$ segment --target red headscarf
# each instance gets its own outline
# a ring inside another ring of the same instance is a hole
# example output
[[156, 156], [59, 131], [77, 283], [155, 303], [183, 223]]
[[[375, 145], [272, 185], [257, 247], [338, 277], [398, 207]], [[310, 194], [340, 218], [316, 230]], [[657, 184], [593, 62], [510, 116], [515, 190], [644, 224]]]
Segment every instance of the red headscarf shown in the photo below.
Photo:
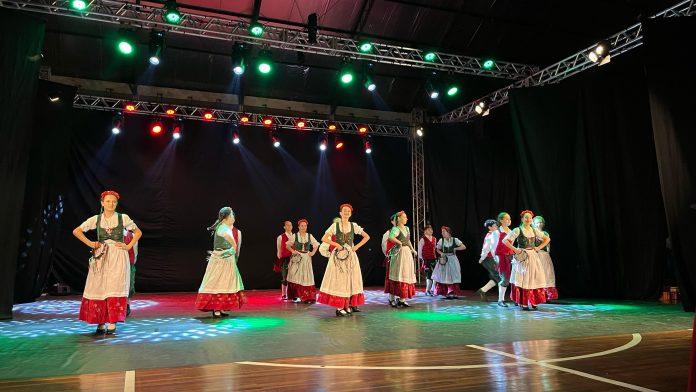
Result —
[[301, 219], [297, 222], [298, 226], [302, 223], [308, 224], [308, 221], [307, 220], [303, 218], [304, 219]]
[[529, 213], [533, 219], [534, 215], [535, 216], [533, 212], [534, 211], [529, 210], [525, 210], [520, 213], [520, 217], [522, 217], [526, 214]]
[[351, 204], [345, 203], [341, 205], [340, 204], [339, 210], [340, 212], [343, 208], [344, 207], [348, 207], [351, 211], [352, 213], [353, 209], [353, 208]]
[[441, 229], [442, 230], [440, 231], [445, 230], [451, 235], [451, 228], [447, 226], [442, 226]]
[[106, 196], [110, 195], [114, 196], [118, 200], [120, 199], [120, 195], [115, 191], [111, 190], [107, 190], [107, 191], [102, 192], [100, 198], [103, 201]]

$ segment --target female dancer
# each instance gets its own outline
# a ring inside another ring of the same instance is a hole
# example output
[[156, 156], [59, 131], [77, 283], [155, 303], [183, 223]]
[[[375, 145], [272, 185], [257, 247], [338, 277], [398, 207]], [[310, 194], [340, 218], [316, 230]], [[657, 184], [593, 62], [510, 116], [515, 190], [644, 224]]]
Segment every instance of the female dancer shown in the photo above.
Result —
[[487, 301], [487, 291], [499, 284], [501, 282], [500, 275], [498, 271], [498, 263], [497, 258], [495, 255], [495, 249], [498, 243], [498, 229], [497, 222], [494, 220], [490, 219], [485, 221], [484, 226], [488, 231], [484, 239], [479, 264], [481, 264], [488, 273], [490, 280], [482, 287], [476, 293], [480, 295], [482, 300]]
[[458, 259], [456, 255], [456, 251], [466, 249], [465, 245], [457, 238], [452, 237], [450, 228], [446, 226], [441, 227], [442, 237], [437, 243], [436, 250], [440, 257], [433, 271], [432, 278], [435, 283], [435, 295], [441, 295], [446, 297], [446, 299], [456, 299], [460, 292], [459, 285], [461, 282], [461, 268]]
[[287, 241], [286, 247], [293, 255], [290, 259], [287, 276], [288, 286], [288, 298], [293, 298], [295, 303], [304, 302], [308, 304], [316, 302], [316, 293], [312, 263], [312, 258], [317, 251], [319, 246], [318, 242], [311, 234], [307, 233], [308, 222], [306, 219], [302, 219], [297, 222], [299, 231]]
[[506, 290], [510, 283], [511, 275], [513, 251], [507, 247], [503, 241], [510, 232], [510, 228], [511, 220], [510, 215], [506, 212], [500, 212], [497, 217], [499, 226], [498, 243], [495, 249], [495, 253], [498, 258], [498, 270], [501, 280], [498, 285], [499, 296], [498, 299], [498, 305], [502, 307], [506, 307], [505, 298]]
[[[93, 250], [93, 255], [90, 259], [88, 272], [79, 315], [79, 319], [91, 324], [97, 324], [96, 334], [114, 334], [116, 330], [116, 322], [125, 322], [130, 284], [130, 269], [129, 252], [142, 236], [142, 232], [128, 215], [117, 213], [116, 208], [121, 195], [114, 191], [106, 191], [101, 194], [102, 212], [88, 219], [79, 226], [73, 230], [73, 235]], [[91, 241], [85, 236], [84, 232], [97, 229], [97, 241]], [[124, 229], [134, 233], [133, 238], [128, 245], [124, 243]]]
[[[385, 268], [384, 293], [389, 293], [389, 275], [390, 255], [390, 251], [395, 245], [393, 242], [389, 241], [389, 235], [392, 228], [396, 226], [397, 214], [393, 214], [390, 218], [390, 220], [392, 227], [384, 233], [382, 237], [382, 241], [381, 245], [382, 251], [385, 257], [383, 264]], [[389, 303], [391, 304], [391, 300]]]
[[434, 296], [433, 289], [432, 273], [437, 262], [436, 247], [437, 240], [433, 235], [433, 231], [432, 226], [426, 225], [423, 230], [424, 236], [419, 240], [418, 249], [418, 255], [422, 262], [423, 269], [426, 275], [426, 290], [425, 294], [428, 296]]
[[278, 236], [276, 240], [277, 259], [274, 263], [273, 272], [281, 272], [281, 300], [284, 301], [288, 299], [288, 295], [287, 276], [289, 261], [292, 254], [288, 249], [286, 245], [288, 240], [292, 237], [293, 233], [292, 231], [293, 227], [291, 221], [284, 221], [284, 233]]
[[214, 224], [208, 229], [213, 237], [213, 250], [209, 252], [208, 263], [195, 303], [197, 309], [203, 311], [212, 311], [214, 319], [228, 315], [222, 311], [241, 307], [246, 301], [243, 284], [237, 265], [238, 255], [239, 231], [233, 227], [235, 219], [234, 213], [230, 207], [224, 207], [218, 212], [218, 217]]
[[[396, 214], [396, 226], [391, 229], [389, 236], [389, 241], [396, 245], [390, 251], [388, 291], [389, 295], [389, 302], [392, 307], [402, 306], [406, 308], [411, 306], [405, 301], [415, 296], [415, 284], [416, 280], [415, 271], [414, 260], [413, 256], [417, 254], [410, 241], [410, 231], [405, 225], [407, 222], [407, 215], [403, 210]], [[394, 300], [398, 297], [398, 303]]]
[[[545, 219], [540, 215], [533, 217], [533, 227], [534, 227], [543, 233], [547, 236], [549, 236], [548, 232], [544, 230], [545, 224]], [[550, 242], [544, 249], [545, 251], [550, 253]]]
[[[356, 253], [370, 238], [363, 228], [349, 220], [353, 211], [351, 204], [342, 204], [339, 209], [341, 220], [328, 228], [322, 238], [322, 242], [332, 245], [336, 248], [331, 252], [318, 297], [318, 302], [336, 307], [336, 316], [345, 316], [361, 310], [357, 306], [364, 304], [363, 285], [359, 261]], [[355, 234], [363, 236], [358, 244], [354, 246], [354, 238]], [[336, 240], [331, 240], [334, 235]]]
[[[548, 269], [544, 269], [544, 263], [541, 259], [540, 252], [550, 242], [550, 238], [537, 229], [532, 227], [533, 211], [525, 210], [520, 214], [522, 221], [519, 227], [513, 230], [505, 237], [504, 244], [514, 252], [513, 265], [514, 276], [512, 277], [511, 292], [511, 298], [525, 310], [529, 310], [530, 305], [535, 310], [539, 304], [552, 299], [557, 299], [558, 295], [554, 283], [551, 287], [548, 282], [555, 282], [555, 277], [547, 276]], [[512, 244], [517, 240], [517, 248]]]

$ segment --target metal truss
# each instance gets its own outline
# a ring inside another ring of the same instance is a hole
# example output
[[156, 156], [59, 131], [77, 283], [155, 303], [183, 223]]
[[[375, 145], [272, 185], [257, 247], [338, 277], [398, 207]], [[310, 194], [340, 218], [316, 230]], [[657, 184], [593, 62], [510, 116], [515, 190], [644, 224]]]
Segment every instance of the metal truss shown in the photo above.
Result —
[[[587, 54], [595, 48], [595, 44], [541, 70], [528, 77], [502, 88], [441, 116], [431, 119], [435, 123], [464, 122], [481, 115], [474, 110], [479, 102], [485, 102], [487, 109], [490, 110], [506, 104], [509, 100], [508, 94], [511, 89], [544, 85], [558, 82], [599, 64], [589, 60]], [[643, 27], [641, 23], [637, 23], [605, 39], [611, 46], [609, 54], [614, 58], [643, 44]], [[651, 19], [687, 16], [692, 12], [691, 7], [694, 0], [685, 0], [650, 17]]]
[[69, 0], [0, 0], [1, 7], [46, 14], [69, 17], [147, 29], [155, 28], [178, 34], [228, 41], [236, 41], [273, 48], [368, 61], [472, 75], [476, 75], [516, 80], [529, 76], [539, 68], [530, 65], [500, 61], [490, 70], [483, 69], [480, 58], [437, 52], [435, 61], [429, 62], [424, 60], [425, 50], [374, 42], [372, 53], [362, 53], [359, 49], [360, 41], [339, 36], [318, 34], [316, 43], [310, 43], [306, 31], [266, 25], [263, 37], [252, 36], [249, 32], [249, 22], [245, 19], [213, 14], [197, 14], [186, 12], [186, 5], [179, 5], [183, 17], [178, 25], [171, 25], [163, 21], [164, 9], [134, 2], [119, 0], [91, 0], [87, 12], [78, 12], [69, 8]]
[[[89, 95], [77, 94], [73, 102], [73, 107], [77, 108], [107, 111], [117, 111], [126, 113], [153, 116], [165, 118], [169, 117], [214, 122], [240, 124], [240, 115], [246, 115], [250, 118], [246, 125], [255, 126], [264, 126], [263, 119], [269, 117], [273, 118], [273, 126], [282, 129], [297, 129], [296, 124], [298, 117], [241, 112], [230, 110], [173, 104]], [[324, 119], [302, 118], [305, 123], [304, 130], [322, 132], [327, 131], [330, 124], [336, 125], [336, 129], [329, 132], [334, 133], [368, 134], [373, 135], [405, 138], [410, 136], [411, 128], [407, 126], [390, 125], [343, 121], [332, 121]], [[205, 112], [213, 115], [209, 121], [204, 118]], [[125, 110], [126, 105], [133, 105], [134, 109], [130, 111]], [[366, 127], [367, 131], [363, 133], [359, 132], [359, 127]], [[167, 115], [166, 110], [173, 110], [175, 114]]]
[[[414, 236], [413, 240], [416, 245], [421, 236], [421, 229], [426, 224], [427, 208], [427, 202], [425, 182], [425, 159], [423, 138], [416, 133], [418, 129], [422, 130], [422, 124], [426, 113], [421, 109], [414, 109], [412, 112], [412, 126], [410, 142], [411, 157], [412, 187], [412, 215], [411, 220], [413, 228], [412, 232]], [[417, 271], [421, 271], [420, 260], [416, 259], [417, 265], [416, 264]], [[421, 274], [418, 272], [417, 277], [419, 284], [421, 281]]]

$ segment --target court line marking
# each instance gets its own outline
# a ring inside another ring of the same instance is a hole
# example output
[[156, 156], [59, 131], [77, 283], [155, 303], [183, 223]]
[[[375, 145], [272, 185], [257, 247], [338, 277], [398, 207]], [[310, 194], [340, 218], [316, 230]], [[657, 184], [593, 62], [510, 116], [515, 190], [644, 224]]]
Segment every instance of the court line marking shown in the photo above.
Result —
[[642, 392], [657, 392], [657, 391], [647, 388], [611, 379], [572, 369], [550, 364], [542, 360], [539, 361], [489, 348], [475, 345], [466, 345], [469, 347], [488, 352], [511, 358], [515, 358], [526, 364], [535, 364], [544, 367], [568, 373], [598, 381]]
[[134, 392], [135, 390], [135, 370], [125, 371], [124, 388], [124, 392]]
[[523, 364], [528, 364], [549, 365], [546, 367], [553, 367], [548, 363], [574, 360], [602, 356], [612, 354], [632, 348], [641, 342], [643, 337], [638, 333], [633, 333], [631, 341], [621, 346], [611, 349], [599, 352], [577, 356], [551, 359], [545, 360], [535, 360], [475, 345], [467, 345], [466, 347], [492, 352], [500, 355], [515, 359], [515, 362], [505, 362], [489, 364], [458, 365], [436, 366], [371, 366], [349, 365], [326, 365], [304, 364], [292, 364], [272, 362], [242, 361], [233, 363], [243, 365], [277, 367], [317, 369], [337, 369], [360, 370], [449, 370], [468, 369], [485, 368], [509, 366], [517, 366]]

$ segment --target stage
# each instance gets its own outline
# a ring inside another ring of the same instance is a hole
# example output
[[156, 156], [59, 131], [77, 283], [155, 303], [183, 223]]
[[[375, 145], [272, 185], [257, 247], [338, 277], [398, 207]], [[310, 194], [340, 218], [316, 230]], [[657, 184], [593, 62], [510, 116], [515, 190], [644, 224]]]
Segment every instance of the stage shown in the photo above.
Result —
[[427, 297], [420, 291], [408, 310], [388, 308], [385, 295], [377, 289], [367, 290], [363, 312], [346, 318], [337, 318], [330, 306], [280, 303], [277, 291], [248, 291], [249, 304], [226, 319], [216, 319], [193, 308], [195, 293], [137, 294], [132, 303], [133, 312], [125, 324], [119, 324], [117, 336], [93, 337], [94, 328], [77, 320], [79, 297], [45, 297], [34, 303], [15, 305], [13, 321], [0, 322], [0, 390], [180, 390], [260, 390], [277, 389], [342, 390], [401, 389], [456, 390], [593, 390], [685, 390], [693, 314], [683, 312], [680, 306], [650, 302], [563, 300], [526, 312], [514, 307], [501, 308], [494, 302], [483, 302], [469, 292], [464, 299], [449, 300]]

